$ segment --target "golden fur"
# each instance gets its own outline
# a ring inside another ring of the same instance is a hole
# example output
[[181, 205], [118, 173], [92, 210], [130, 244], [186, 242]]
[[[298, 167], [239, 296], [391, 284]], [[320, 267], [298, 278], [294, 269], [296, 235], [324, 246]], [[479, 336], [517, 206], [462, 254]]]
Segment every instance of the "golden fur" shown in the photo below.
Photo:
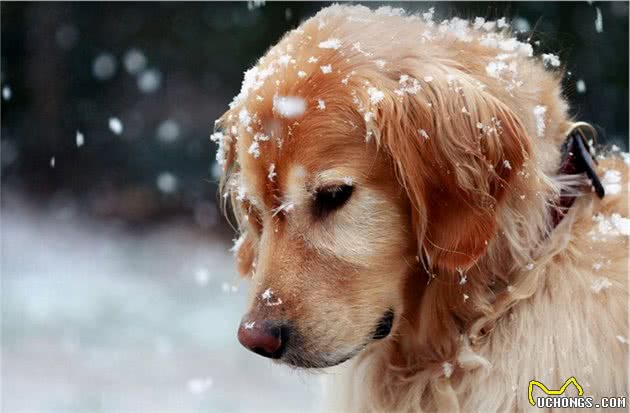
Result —
[[[459, 18], [436, 24], [430, 13], [418, 18], [387, 8], [373, 11], [361, 6], [331, 6], [289, 33], [247, 73], [243, 89], [218, 123], [223, 130], [213, 136], [220, 144], [218, 158], [224, 169], [224, 193], [231, 198], [242, 235], [236, 250], [239, 271], [253, 280], [250, 310], [244, 320], [279, 319], [291, 322], [298, 333], [281, 361], [299, 367], [326, 367], [352, 357], [327, 377], [333, 380], [329, 409], [337, 411], [408, 411], [483, 412], [528, 410], [527, 385], [532, 378], [558, 389], [570, 375], [577, 378], [592, 397], [628, 394], [628, 233], [613, 226], [628, 217], [628, 166], [614, 154], [600, 160], [599, 173], [614, 169], [621, 173], [621, 189], [599, 200], [583, 182], [557, 176], [561, 144], [574, 126], [560, 88], [560, 74], [546, 69], [528, 46], [511, 39], [509, 32], [475, 27]], [[321, 187], [351, 182], [354, 191], [347, 204], [324, 219], [313, 217], [311, 203]], [[580, 193], [573, 207], [556, 228], [550, 228], [550, 210], [563, 187]], [[396, 314], [392, 333], [382, 341], [369, 340], [375, 325], [388, 308]], [[279, 113], [273, 99], [286, 96], [304, 99], [305, 112], [290, 116]]]

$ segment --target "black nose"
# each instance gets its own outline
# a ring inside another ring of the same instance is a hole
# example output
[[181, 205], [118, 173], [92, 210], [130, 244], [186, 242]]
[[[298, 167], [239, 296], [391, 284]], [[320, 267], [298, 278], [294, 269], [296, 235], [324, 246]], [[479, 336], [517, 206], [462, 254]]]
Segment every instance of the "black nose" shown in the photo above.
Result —
[[238, 338], [241, 344], [248, 349], [264, 357], [275, 359], [282, 357], [290, 335], [290, 329], [286, 324], [263, 320], [253, 320], [249, 321], [243, 321], [240, 326], [238, 332]]

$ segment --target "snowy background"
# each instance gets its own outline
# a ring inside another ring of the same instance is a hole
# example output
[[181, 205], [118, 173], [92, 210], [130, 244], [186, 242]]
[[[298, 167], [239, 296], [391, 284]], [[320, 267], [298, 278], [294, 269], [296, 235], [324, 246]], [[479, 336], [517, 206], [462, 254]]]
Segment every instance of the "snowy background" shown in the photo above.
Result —
[[[216, 169], [213, 144], [208, 139], [213, 123], [239, 89], [243, 71], [285, 32], [321, 8], [325, 3], [89, 3], [1, 3], [1, 10], [1, 283], [2, 326], [1, 407], [3, 412], [303, 412], [316, 410], [322, 394], [319, 377], [278, 366], [241, 348], [236, 339], [236, 329], [243, 310], [248, 287], [237, 278], [228, 250], [234, 235], [216, 206]], [[537, 53], [557, 53], [567, 71], [565, 90], [579, 119], [595, 123], [606, 133], [606, 141], [627, 150], [628, 100], [628, 3], [435, 3], [437, 17], [509, 17], [522, 38], [530, 37]], [[412, 10], [423, 10], [434, 4], [397, 4]]]

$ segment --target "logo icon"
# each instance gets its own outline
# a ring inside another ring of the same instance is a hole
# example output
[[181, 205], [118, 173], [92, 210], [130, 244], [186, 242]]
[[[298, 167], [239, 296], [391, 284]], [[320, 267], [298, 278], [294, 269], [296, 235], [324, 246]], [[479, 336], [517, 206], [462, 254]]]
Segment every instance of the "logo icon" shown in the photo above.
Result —
[[548, 389], [545, 385], [540, 382], [532, 379], [529, 383], [528, 392], [529, 402], [532, 406], [536, 405], [532, 394], [534, 386], [538, 387], [546, 394], [551, 396], [556, 395], [562, 395], [570, 384], [572, 384], [576, 387], [579, 396], [583, 396], [584, 392], [582, 386], [577, 382], [576, 378], [572, 376], [566, 380], [562, 387], [558, 390], [552, 390]]

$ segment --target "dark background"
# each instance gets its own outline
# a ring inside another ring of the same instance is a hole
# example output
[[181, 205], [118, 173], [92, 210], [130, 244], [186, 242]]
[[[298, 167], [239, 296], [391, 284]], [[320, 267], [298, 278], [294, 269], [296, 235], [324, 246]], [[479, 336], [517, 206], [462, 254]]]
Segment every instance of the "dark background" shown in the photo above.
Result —
[[[98, 217], [115, 217], [126, 223], [145, 224], [173, 215], [193, 220], [203, 228], [215, 228], [223, 222], [215, 207], [217, 170], [214, 164], [214, 145], [208, 140], [214, 120], [226, 109], [229, 101], [239, 90], [243, 72], [287, 31], [329, 3], [83, 3], [1, 3], [2, 40], [1, 83], [11, 89], [11, 99], [2, 99], [2, 192], [19, 192], [42, 206], [82, 211]], [[600, 125], [606, 132], [607, 141], [627, 149], [628, 115], [628, 2], [604, 3], [492, 3], [484, 3], [389, 3], [414, 11], [436, 6], [437, 19], [453, 16], [494, 18], [504, 16], [512, 18], [515, 29], [525, 31], [518, 36], [541, 42], [535, 53], [557, 52], [566, 70], [565, 91], [577, 118]], [[124, 62], [130, 50], [139, 51], [147, 63], [139, 73], [130, 73]], [[101, 78], [95, 75], [95, 64], [105, 56], [105, 64], [115, 62], [115, 71]], [[165, 174], [176, 179], [176, 188], [170, 192], [158, 189], [158, 176]], [[125, 127], [121, 135], [113, 134], [107, 120], [116, 115]], [[161, 79], [156, 90], [142, 91], [137, 83], [157, 78]], [[595, 31], [596, 8], [602, 11], [603, 33]], [[76, 130], [86, 137], [82, 148], [75, 145]], [[578, 94], [575, 81], [583, 79], [587, 91]], [[55, 168], [49, 165], [54, 156]]]

